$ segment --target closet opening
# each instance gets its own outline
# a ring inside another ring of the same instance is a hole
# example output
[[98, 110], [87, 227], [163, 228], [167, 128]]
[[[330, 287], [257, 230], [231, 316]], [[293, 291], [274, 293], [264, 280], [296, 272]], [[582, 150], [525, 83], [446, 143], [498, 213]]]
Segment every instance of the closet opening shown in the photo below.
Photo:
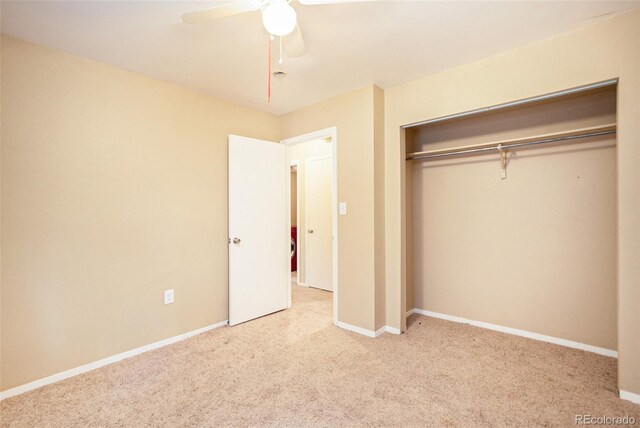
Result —
[[[617, 244], [616, 79], [561, 92], [411, 124], [405, 127], [406, 177], [406, 305], [409, 312], [464, 322], [613, 356], [617, 356]], [[407, 323], [409, 328], [414, 319], [409, 317]]]

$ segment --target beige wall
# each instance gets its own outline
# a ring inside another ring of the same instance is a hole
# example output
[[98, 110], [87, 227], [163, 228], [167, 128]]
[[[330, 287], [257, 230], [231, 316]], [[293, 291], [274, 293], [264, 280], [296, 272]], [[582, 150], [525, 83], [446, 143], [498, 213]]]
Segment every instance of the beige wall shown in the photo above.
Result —
[[375, 329], [375, 234], [374, 179], [375, 175], [374, 154], [374, 107], [376, 103], [375, 88], [370, 86], [282, 116], [282, 138], [289, 138], [335, 126], [337, 127], [337, 153], [338, 201], [348, 203], [348, 216], [338, 216], [338, 274], [339, 288], [338, 317], [339, 321], [370, 330]]
[[640, 57], [637, 53], [640, 39], [640, 10], [601, 21], [586, 27], [464, 66], [453, 69], [387, 90], [385, 94], [386, 238], [387, 324], [404, 330], [406, 305], [406, 232], [404, 222], [407, 201], [405, 197], [404, 134], [399, 127], [404, 124], [550, 92], [616, 77], [620, 79], [618, 87], [617, 181], [618, 235], [618, 320], [619, 388], [640, 394], [640, 266], [640, 147]]
[[[56, 51], [3, 37], [2, 42], [2, 335], [2, 390], [74, 367], [227, 319], [227, 135], [231, 133], [278, 141], [280, 118], [205, 96], [177, 86]], [[175, 288], [175, 304], [163, 306], [163, 289]]]
[[[516, 150], [510, 153], [507, 180], [501, 180], [499, 154], [410, 162], [406, 169], [412, 172], [407, 197], [407, 222], [413, 242], [407, 253], [415, 258], [415, 263], [407, 262], [407, 288], [411, 282], [416, 299], [413, 307], [558, 337], [609, 349], [617, 349], [616, 254], [616, 160], [615, 137], [605, 136], [576, 143]], [[615, 123], [616, 91], [609, 90], [556, 102], [421, 128], [406, 139], [410, 151], [418, 151], [461, 146]]]
[[[0, 392], [3, 390], [2, 383], [2, 339], [1, 341], [2, 333], [2, 279], [2, 244], [1, 246], [2, 238], [2, 188], [1, 184], [2, 178], [2, 135], [0, 131]], [[2, 99], [2, 86], [1, 82], [2, 70], [2, 44], [0, 39], [0, 100]], [[2, 129], [2, 107], [0, 101], [0, 130]], [[1, 22], [1, 14], [0, 12], [0, 24]]]
[[[287, 156], [289, 165], [293, 161], [297, 161], [297, 167], [299, 207], [298, 215], [300, 219], [300, 224], [298, 228], [298, 282], [306, 283], [306, 232], [306, 194], [305, 190], [306, 186], [306, 160], [315, 157], [332, 156], [332, 148], [331, 143], [323, 139], [317, 139], [306, 142], [289, 146], [287, 148]], [[332, 177], [330, 176], [325, 178], [331, 182]]]
[[375, 258], [375, 329], [378, 330], [386, 325], [386, 289], [385, 266], [385, 238], [384, 229], [385, 225], [384, 218], [385, 201], [384, 172], [384, 91], [376, 86], [374, 89], [374, 121], [373, 125], [374, 135], [373, 147], [374, 155], [374, 194]]

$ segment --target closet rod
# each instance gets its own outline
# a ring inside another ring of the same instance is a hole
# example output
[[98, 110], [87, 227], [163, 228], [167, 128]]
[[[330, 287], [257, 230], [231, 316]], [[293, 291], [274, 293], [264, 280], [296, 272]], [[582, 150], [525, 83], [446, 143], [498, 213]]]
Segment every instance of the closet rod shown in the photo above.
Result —
[[531, 97], [519, 100], [504, 103], [492, 106], [467, 111], [431, 119], [402, 125], [401, 128], [406, 129], [424, 125], [432, 124], [460, 118], [517, 106], [556, 98], [614, 85], [618, 84], [618, 78], [611, 79], [581, 86], [541, 95]]
[[504, 150], [521, 147], [551, 143], [612, 134], [616, 133], [616, 124], [610, 124], [608, 125], [581, 129], [565, 132], [521, 139], [508, 140], [500, 142], [470, 146], [466, 146], [450, 149], [445, 149], [410, 153], [406, 156], [406, 160], [416, 160], [446, 157]]

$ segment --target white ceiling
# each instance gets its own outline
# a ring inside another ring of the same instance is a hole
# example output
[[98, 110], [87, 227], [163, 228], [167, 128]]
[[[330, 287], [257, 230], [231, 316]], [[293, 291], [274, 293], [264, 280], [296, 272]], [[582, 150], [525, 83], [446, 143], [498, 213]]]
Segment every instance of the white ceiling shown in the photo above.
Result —
[[84, 1], [1, 1], [2, 32], [40, 45], [49, 46], [191, 88], [225, 99], [237, 102], [277, 114], [282, 114], [373, 83], [386, 88], [548, 37], [587, 24], [595, 18], [640, 6], [639, 1], [475, 2], [392, 1], [333, 5], [304, 6], [294, 3], [308, 50], [304, 57], [287, 59], [281, 68], [289, 73], [286, 78], [274, 81], [272, 102], [267, 104], [267, 55], [268, 37], [262, 26], [259, 12], [248, 13], [200, 26], [181, 24], [180, 14], [228, 2], [194, 1]]

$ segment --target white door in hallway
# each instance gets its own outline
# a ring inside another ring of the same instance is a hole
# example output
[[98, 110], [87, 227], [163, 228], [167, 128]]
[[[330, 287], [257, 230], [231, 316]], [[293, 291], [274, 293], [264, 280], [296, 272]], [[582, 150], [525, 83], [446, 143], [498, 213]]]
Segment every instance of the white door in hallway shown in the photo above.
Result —
[[228, 194], [229, 278], [229, 324], [234, 325], [287, 308], [287, 290], [289, 278], [288, 268], [290, 239], [287, 227], [287, 191], [288, 169], [284, 145], [271, 142], [230, 135], [228, 143]]
[[331, 157], [308, 159], [305, 164], [305, 195], [306, 203], [305, 218], [306, 236], [306, 284], [311, 287], [332, 291], [332, 193], [332, 161]]

